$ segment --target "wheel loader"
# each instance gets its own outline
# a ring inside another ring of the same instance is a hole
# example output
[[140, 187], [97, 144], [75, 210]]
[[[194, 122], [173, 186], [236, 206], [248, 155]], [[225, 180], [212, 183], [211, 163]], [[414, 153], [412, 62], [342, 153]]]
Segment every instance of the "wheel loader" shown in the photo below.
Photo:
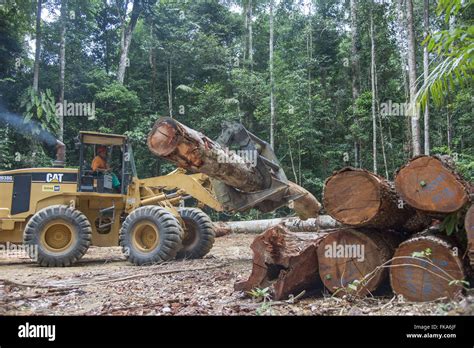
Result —
[[[180, 167], [167, 175], [144, 179], [138, 179], [132, 148], [128, 136], [81, 131], [76, 141], [79, 158], [79, 168], [64, 168], [65, 158], [65, 145], [57, 139], [55, 146], [57, 155], [52, 168], [27, 168], [0, 172], [0, 243], [23, 243], [31, 257], [41, 266], [70, 266], [79, 260], [87, 251], [90, 246], [121, 246], [124, 254], [131, 263], [138, 265], [154, 264], [176, 258], [203, 258], [211, 249], [214, 242], [213, 223], [201, 209], [184, 207], [184, 200], [191, 197], [197, 201], [199, 206], [207, 206], [217, 211], [245, 211], [253, 207], [265, 212], [302, 198], [306, 208], [308, 200], [314, 208], [319, 203], [305, 189], [295, 191], [288, 181], [269, 145], [249, 132], [241, 124], [224, 124], [221, 137], [224, 147], [232, 142], [243, 148], [259, 149], [257, 171], [269, 178], [269, 184], [256, 192], [246, 192], [233, 188], [222, 181], [226, 177], [212, 178], [214, 173], [204, 174], [194, 167], [190, 174]], [[107, 161], [112, 169], [103, 171], [93, 170], [91, 164], [100, 147], [106, 147]], [[196, 131], [207, 145], [212, 143], [215, 150], [221, 146]], [[199, 149], [194, 146], [185, 153], [196, 153]], [[222, 168], [232, 169], [232, 164], [225, 164]], [[236, 175], [229, 169], [230, 176]]]
[[[200, 258], [208, 253], [214, 242], [213, 226], [209, 217], [200, 209], [180, 207], [180, 203], [191, 193], [198, 200], [215, 209], [220, 209], [220, 205], [208, 188], [207, 178], [202, 174], [187, 175], [180, 169], [164, 176], [140, 180], [137, 175], [131, 146], [127, 136], [92, 132], [80, 132], [77, 145], [79, 152], [79, 165], [77, 169], [64, 168], [64, 145], [58, 141], [55, 161], [52, 168], [29, 168], [0, 172], [0, 242], [24, 243], [31, 257], [42, 266], [70, 266], [79, 260], [91, 246], [121, 246], [128, 260], [137, 265], [151, 264], [179, 257], [186, 258]], [[111, 173], [94, 171], [89, 167], [98, 146], [107, 146], [109, 160], [115, 164]], [[112, 175], [119, 177], [120, 187], [113, 188]]]

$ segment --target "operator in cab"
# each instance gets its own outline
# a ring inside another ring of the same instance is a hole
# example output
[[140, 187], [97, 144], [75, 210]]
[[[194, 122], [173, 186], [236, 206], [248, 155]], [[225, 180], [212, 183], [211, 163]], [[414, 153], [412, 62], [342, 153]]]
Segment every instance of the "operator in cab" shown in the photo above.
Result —
[[112, 184], [113, 188], [117, 190], [120, 189], [120, 182], [117, 176], [112, 172], [110, 167], [107, 161], [107, 146], [99, 145], [96, 150], [97, 154], [93, 160], [91, 166], [92, 171], [97, 172], [104, 174], [109, 173], [112, 177]]
[[102, 145], [97, 147], [97, 155], [93, 160], [91, 165], [92, 171], [97, 171], [103, 173], [107, 172], [110, 168], [107, 162], [107, 147]]

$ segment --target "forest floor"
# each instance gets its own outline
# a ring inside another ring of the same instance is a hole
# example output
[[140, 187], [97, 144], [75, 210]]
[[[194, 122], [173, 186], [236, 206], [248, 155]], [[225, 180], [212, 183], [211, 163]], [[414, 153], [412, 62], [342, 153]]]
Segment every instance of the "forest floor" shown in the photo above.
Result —
[[249, 246], [256, 235], [232, 234], [217, 239], [214, 248], [204, 259], [175, 261], [158, 265], [139, 267], [129, 264], [122, 255], [119, 247], [104, 248], [92, 247], [76, 266], [65, 268], [42, 268], [33, 263], [25, 256], [7, 258], [0, 251], [0, 315], [256, 315], [260, 314], [271, 315], [445, 315], [474, 314], [474, 295], [469, 295], [450, 302], [437, 301], [428, 303], [400, 303], [394, 295], [388, 291], [381, 296], [355, 300], [335, 298], [324, 290], [314, 291], [295, 303], [289, 303], [285, 301], [258, 303], [241, 292], [234, 292], [233, 285], [237, 281], [246, 279], [250, 273], [252, 264], [252, 254]]

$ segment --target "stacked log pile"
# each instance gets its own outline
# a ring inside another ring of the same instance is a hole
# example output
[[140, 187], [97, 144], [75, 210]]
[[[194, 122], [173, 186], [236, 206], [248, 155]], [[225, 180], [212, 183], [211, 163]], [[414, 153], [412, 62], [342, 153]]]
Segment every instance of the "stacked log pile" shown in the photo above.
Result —
[[[474, 260], [474, 208], [469, 206], [472, 193], [472, 185], [462, 179], [447, 159], [428, 156], [418, 156], [397, 171], [394, 183], [368, 171], [348, 167], [336, 172], [325, 181], [323, 202], [326, 212], [342, 225], [325, 231], [296, 253], [294, 249], [285, 249], [290, 243], [278, 243], [279, 256], [288, 252], [294, 260], [303, 255], [311, 255], [311, 262], [301, 262], [306, 265], [296, 272], [299, 263], [294, 263], [290, 272], [294, 276], [285, 280], [285, 291], [277, 293], [279, 298], [302, 288], [302, 284], [310, 284], [306, 280], [312, 277], [314, 285], [320, 279], [328, 291], [337, 295], [350, 293], [362, 296], [375, 293], [385, 284], [390, 284], [395, 294], [400, 295], [410, 301], [429, 301], [440, 298], [454, 298], [466, 285], [465, 279]], [[288, 269], [269, 266], [279, 263], [269, 256], [275, 247], [270, 240], [278, 232], [288, 238], [292, 233], [281, 226], [271, 228], [256, 238], [252, 247], [254, 254], [254, 262], [252, 274], [247, 282], [240, 283], [235, 289], [245, 290], [269, 284], [268, 270]], [[463, 225], [465, 233], [447, 233], [445, 227], [447, 219], [457, 219], [454, 224]], [[295, 282], [293, 289], [289, 279]]]

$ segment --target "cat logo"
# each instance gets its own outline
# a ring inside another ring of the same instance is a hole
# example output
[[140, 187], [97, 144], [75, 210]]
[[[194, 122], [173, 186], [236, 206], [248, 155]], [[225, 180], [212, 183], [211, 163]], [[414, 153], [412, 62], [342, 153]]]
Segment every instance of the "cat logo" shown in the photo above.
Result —
[[58, 183], [62, 182], [63, 176], [65, 174], [61, 173], [48, 173], [46, 176], [46, 182], [50, 183], [51, 182], [58, 182]]

